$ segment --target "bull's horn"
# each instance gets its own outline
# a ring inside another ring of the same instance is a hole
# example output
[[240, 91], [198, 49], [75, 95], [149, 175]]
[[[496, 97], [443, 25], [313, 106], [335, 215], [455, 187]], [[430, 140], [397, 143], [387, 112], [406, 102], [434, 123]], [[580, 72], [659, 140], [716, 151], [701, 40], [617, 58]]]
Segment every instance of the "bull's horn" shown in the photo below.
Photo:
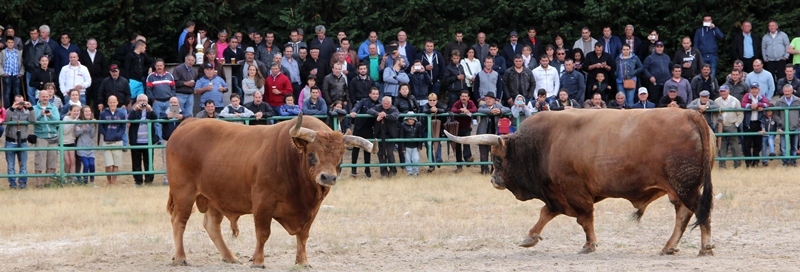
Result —
[[364, 138], [358, 136], [348, 135], [344, 135], [343, 141], [345, 146], [357, 147], [370, 152], [373, 154], [377, 154], [377, 146], [378, 148], [377, 142], [374, 143], [369, 141]]
[[479, 145], [501, 145], [501, 137], [496, 135], [490, 134], [485, 134], [470, 136], [455, 136], [451, 134], [445, 130], [445, 135], [451, 140], [457, 143], [461, 144], [465, 144], [472, 145], [472, 144]]
[[293, 138], [299, 138], [304, 140], [308, 142], [313, 142], [316, 136], [316, 132], [310, 129], [302, 127], [302, 120], [303, 116], [302, 111], [296, 119], [295, 125], [290, 131], [290, 136]]

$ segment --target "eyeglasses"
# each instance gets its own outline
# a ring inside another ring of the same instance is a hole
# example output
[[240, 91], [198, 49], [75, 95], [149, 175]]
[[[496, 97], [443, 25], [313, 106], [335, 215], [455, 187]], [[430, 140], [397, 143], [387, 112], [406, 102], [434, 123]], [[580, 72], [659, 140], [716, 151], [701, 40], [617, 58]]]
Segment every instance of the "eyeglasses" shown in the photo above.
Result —
[[565, 55], [565, 53], [557, 53], [557, 55]]

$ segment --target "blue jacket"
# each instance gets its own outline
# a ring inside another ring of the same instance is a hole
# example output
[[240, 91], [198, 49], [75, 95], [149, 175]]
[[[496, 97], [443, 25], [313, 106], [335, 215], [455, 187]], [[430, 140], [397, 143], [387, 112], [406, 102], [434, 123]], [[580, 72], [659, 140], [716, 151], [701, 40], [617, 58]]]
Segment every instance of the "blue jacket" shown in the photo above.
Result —
[[280, 116], [295, 116], [300, 114], [301, 108], [297, 105], [290, 106], [286, 104], [283, 104], [285, 105], [281, 105], [278, 109], [278, 112]]
[[700, 27], [695, 32], [693, 41], [696, 48], [700, 51], [702, 55], [707, 55], [718, 56], [718, 50], [717, 41], [723, 39], [724, 35], [721, 30], [717, 27], [713, 28], [707, 27]]
[[[117, 141], [121, 141], [126, 133], [126, 124], [122, 123], [116, 123], [112, 124], [99, 124], [99, 132], [103, 137], [104, 141], [108, 142]], [[127, 120], [126, 116], [121, 109], [118, 108], [113, 114], [110, 111], [108, 107], [101, 112], [99, 120]]]
[[672, 60], [669, 56], [665, 54], [661, 54], [653, 53], [645, 59], [644, 66], [643, 64], [644, 70], [645, 80], [648, 81], [650, 77], [655, 77], [657, 84], [662, 85], [671, 78], [671, 70]]
[[[619, 56], [621, 53], [622, 44], [621, 40], [618, 36], [612, 35], [609, 40], [607, 44], [605, 38], [602, 36], [596, 40], [604, 44], [604, 52], [607, 52], [613, 59], [615, 55], [616, 56]], [[584, 54], [588, 54], [588, 52], [584, 52]]]
[[419, 73], [412, 73], [408, 74], [410, 81], [410, 89], [412, 94], [416, 97], [423, 100], [427, 99], [427, 95], [428, 95], [431, 83], [431, 79], [429, 74], [424, 72]]
[[[368, 47], [370, 43], [368, 39], [361, 43], [357, 52], [358, 54], [358, 58], [361, 59], [368, 57], [369, 55]], [[379, 56], [383, 56], [386, 52], [384, 46], [380, 41], [381, 40], [376, 40], [377, 48], [378, 52], [377, 52]]]
[[562, 89], [566, 89], [570, 99], [574, 99], [581, 105], [585, 99], [586, 82], [585, 77], [579, 70], [574, 70], [570, 73], [565, 71], [560, 78], [560, 85]]
[[635, 54], [631, 53], [629, 59], [622, 59], [621, 55], [615, 59], [617, 66], [615, 70], [615, 74], [617, 83], [622, 83], [624, 79], [633, 79], [634, 81], [638, 81], [638, 75], [643, 71], [643, 66], [640, 60]]
[[[37, 103], [33, 105], [33, 107], [35, 113], [36, 121], [59, 121], [60, 119], [59, 111], [54, 105], [49, 103], [47, 106], [42, 106], [41, 103]], [[58, 131], [57, 133], [58, 125], [56, 124], [43, 124], [35, 123], [34, 126], [34, 133], [37, 137], [42, 138], [53, 138], [58, 136]], [[45, 110], [49, 110], [51, 114], [49, 117], [43, 114]]]
[[631, 109], [651, 109], [656, 108], [656, 105], [653, 103], [649, 101], [645, 101], [645, 103], [642, 103], [642, 101], [637, 101], [632, 107], [631, 105]]
[[[80, 49], [77, 45], [70, 43], [66, 49], [60, 44], [55, 47], [53, 51], [54, 55], [50, 62], [55, 62], [55, 66], [50, 65], [57, 71], [60, 71], [62, 67], [69, 64], [69, 55], [71, 52], [80, 53]], [[50, 40], [53, 41], [52, 37]]]
[[320, 98], [318, 98], [316, 103], [312, 102], [311, 98], [307, 99], [303, 101], [302, 112], [306, 115], [323, 115], [327, 114], [327, 105], [325, 100]]

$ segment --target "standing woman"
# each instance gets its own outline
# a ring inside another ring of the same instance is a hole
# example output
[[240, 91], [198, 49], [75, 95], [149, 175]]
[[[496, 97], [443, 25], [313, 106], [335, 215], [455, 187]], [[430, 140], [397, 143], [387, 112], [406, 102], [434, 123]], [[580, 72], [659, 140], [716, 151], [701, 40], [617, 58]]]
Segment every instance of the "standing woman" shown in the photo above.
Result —
[[[551, 61], [555, 60], [556, 56], [555, 55], [555, 48], [553, 45], [549, 44], [545, 47], [545, 52], [549, 60]], [[535, 60], [534, 62], [536, 62]]]
[[[39, 58], [39, 66], [34, 71], [28, 72], [31, 73], [31, 79], [29, 82], [29, 86], [36, 89], [36, 93], [28, 93], [28, 97], [27, 101], [35, 104], [38, 100], [39, 94], [42, 90], [45, 90], [45, 85], [48, 83], [52, 83], [57, 87], [58, 74], [56, 74], [55, 69], [48, 68], [49, 64], [49, 57], [46, 55], [44, 55]], [[60, 92], [56, 92], [54, 93], [60, 94]]]
[[[76, 147], [76, 137], [75, 130], [76, 124], [63, 124], [64, 135], [63, 142], [65, 147]], [[64, 160], [64, 168], [67, 173], [75, 173], [75, 150], [67, 150], [63, 152]], [[69, 109], [66, 116], [64, 117], [63, 121], [74, 121], [79, 119], [81, 105], [69, 105]], [[77, 177], [72, 177], [67, 179], [73, 183], [73, 180], [77, 179]], [[72, 90], [71, 93], [75, 92], [79, 92], [76, 90]]]
[[217, 76], [227, 81], [222, 64], [216, 57], [217, 56], [217, 52], [215, 52], [212, 46], [212, 49], [204, 53], [204, 55], [203, 59], [204, 63], [210, 63], [215, 71]]
[[[622, 52], [616, 60], [617, 65], [616, 76], [617, 90], [624, 90], [626, 98], [626, 103], [629, 105], [633, 105], [633, 100], [634, 94], [637, 84], [639, 74], [643, 71], [643, 65], [637, 56], [632, 53], [631, 47], [627, 44], [623, 44], [622, 48]], [[633, 81], [633, 85], [628, 88], [624, 88], [626, 79], [628, 81]]]
[[184, 61], [185, 56], [190, 55], [190, 54], [194, 56], [195, 52], [195, 48], [197, 43], [196, 38], [193, 32], [188, 32], [190, 33], [187, 33], [182, 46], [181, 46], [179, 50], [178, 61], [179, 63]]
[[265, 79], [258, 69], [255, 65], [248, 66], [248, 73], [246, 78], [242, 82], [242, 86], [244, 94], [243, 97], [243, 105], [253, 101], [253, 96], [255, 92], [260, 92], [263, 96], [264, 90]]
[[[475, 56], [475, 49], [471, 47], [467, 49], [465, 56], [466, 57], [461, 60], [461, 64], [465, 67], [465, 75], [467, 87], [471, 89], [475, 74], [481, 71], [482, 67], [481, 62]], [[404, 111], [400, 111], [401, 113], [405, 113]]]
[[[95, 145], [94, 136], [97, 129], [95, 124], [77, 124], [74, 129], [76, 138], [76, 147], [94, 147]], [[94, 150], [80, 150], [75, 151], [83, 166], [83, 173], [88, 173], [92, 176], [84, 176], [81, 181], [86, 185], [90, 179], [93, 184], [94, 182], [95, 164], [95, 154]], [[91, 120], [95, 120], [93, 115], [92, 110], [89, 106], [83, 106], [81, 109], [80, 120], [86, 121]]]

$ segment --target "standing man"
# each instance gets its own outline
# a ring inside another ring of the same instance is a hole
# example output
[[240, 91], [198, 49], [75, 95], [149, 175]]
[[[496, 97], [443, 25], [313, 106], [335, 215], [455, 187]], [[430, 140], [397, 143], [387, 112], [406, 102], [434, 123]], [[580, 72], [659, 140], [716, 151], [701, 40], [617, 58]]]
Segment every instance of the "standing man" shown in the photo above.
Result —
[[618, 36], [613, 35], [610, 26], [605, 26], [602, 31], [604, 35], [597, 40], [604, 44], [604, 52], [609, 54], [613, 59], [617, 58], [621, 53], [622, 43]]
[[79, 61], [78, 52], [71, 52], [69, 55], [69, 63], [61, 68], [61, 72], [59, 74], [59, 81], [60, 89], [64, 97], [69, 97], [68, 92], [73, 89], [79, 89], [81, 104], [86, 105], [86, 89], [92, 85], [92, 79], [90, 73], [87, 67], [83, 65]]
[[451, 63], [446, 66], [443, 78], [444, 83], [447, 85], [448, 95], [448, 106], [452, 106], [459, 98], [462, 91], [466, 91], [467, 87], [465, 79], [465, 73], [463, 65], [461, 65], [460, 61], [461, 59], [459, 51], [453, 51], [450, 56]]
[[130, 88], [128, 80], [120, 75], [120, 70], [116, 64], [112, 64], [109, 68], [110, 76], [102, 80], [97, 99], [98, 103], [97, 108], [100, 112], [109, 107], [108, 100], [111, 96], [114, 96], [116, 101], [121, 105], [120, 109], [127, 115], [127, 106], [130, 101]]
[[[484, 98], [490, 93], [497, 94], [499, 90], [502, 90], [502, 83], [500, 75], [492, 69], [494, 60], [491, 56], [484, 57], [484, 62], [483, 69], [474, 76], [473, 88], [473, 92], [475, 96], [478, 100], [482, 100]], [[496, 95], [495, 98], [499, 96], [502, 101], [502, 92], [500, 95]]]
[[[764, 114], [764, 109], [769, 107], [769, 99], [760, 94], [759, 83], [752, 83], [750, 86], [750, 90], [749, 94], [745, 95], [742, 100], [742, 108], [750, 109], [750, 111], [745, 111], [743, 118], [743, 132], [759, 132], [762, 128], [761, 120]], [[762, 149], [762, 136], [758, 135], [752, 136], [744, 136], [743, 151], [745, 157], [750, 157], [757, 156]], [[746, 168], [755, 167], [758, 165], [758, 160], [746, 160]], [[754, 62], [754, 69], [758, 69], [755, 66], [758, 60]]]
[[147, 61], [147, 56], [145, 55], [146, 47], [146, 43], [143, 41], [136, 41], [134, 50], [125, 57], [124, 68], [121, 75], [129, 80], [131, 93], [131, 97], [135, 97], [139, 94], [143, 94], [144, 90], [142, 82], [144, 78], [148, 73], [149, 61]]
[[[782, 86], [782, 97], [775, 102], [775, 107], [800, 107], [800, 97], [795, 96], [793, 86], [787, 84]], [[777, 110], [776, 115], [782, 120], [788, 120], [788, 127], [791, 132], [796, 132], [800, 131], [800, 111], [796, 110], [792, 110], [788, 111], [788, 116], [784, 116], [784, 110]], [[797, 156], [798, 140], [798, 134], [791, 134], [789, 138], [789, 143], [788, 145], [782, 141], [781, 147], [783, 157], [788, 155]], [[797, 167], [797, 163], [796, 160], [782, 159], [783, 163], [783, 166], [790, 166]], [[785, 127], [783, 126], [779, 127], [779, 131]], [[785, 140], [785, 137], [781, 136], [781, 140]]]
[[515, 56], [522, 53], [522, 49], [524, 45], [518, 43], [518, 33], [515, 31], [511, 31], [509, 35], [509, 44], [505, 45], [503, 49], [503, 56], [507, 62], [513, 62]]
[[[203, 63], [203, 70], [204, 76], [198, 79], [194, 87], [194, 95], [201, 95], [201, 100], [206, 102], [210, 100], [213, 103], [216, 113], [220, 113], [223, 108], [223, 93], [228, 91], [228, 86], [224, 79], [216, 75], [213, 65], [210, 63]], [[275, 66], [278, 70], [280, 69], [276, 66]]]
[[567, 59], [565, 62], [565, 72], [561, 76], [559, 82], [561, 88], [566, 90], [568, 95], [569, 95], [569, 99], [573, 99], [577, 101], [579, 105], [583, 103], [585, 98], [586, 82], [584, 74], [574, 69], [575, 67], [573, 59]]
[[457, 30], [455, 36], [455, 40], [447, 44], [444, 49], [443, 54], [443, 55], [447, 56], [451, 56], [452, 55], [452, 51], [457, 50], [460, 52], [461, 56], [467, 57], [466, 56], [466, 51], [469, 46], [465, 43], [463, 41], [463, 33], [461, 30]]
[[692, 89], [693, 93], [693, 97], [699, 97], [699, 93], [703, 91], [708, 91], [710, 94], [710, 99], [712, 100], [716, 99], [719, 95], [719, 85], [716, 78], [715, 79], [711, 73], [711, 66], [707, 63], [702, 66], [701, 70], [701, 74], [694, 77], [691, 81]]
[[759, 93], [767, 98], [768, 100], [771, 99], [775, 92], [775, 83], [774, 78], [771, 72], [766, 70], [761, 60], [757, 59], [753, 63], [753, 72], [748, 74], [745, 81], [746, 81], [747, 85], [752, 86], [755, 82], [760, 86]]
[[6, 47], [4, 50], [0, 51], [0, 77], [2, 77], [3, 89], [4, 108], [9, 108], [11, 105], [12, 98], [20, 93], [21, 88], [21, 80], [25, 73], [25, 67], [23, 64], [23, 52], [20, 50], [15, 48], [15, 42], [14, 37], [9, 36], [4, 39]]
[[[108, 68], [108, 62], [104, 54], [97, 49], [97, 42], [94, 38], [90, 38], [87, 42], [87, 49], [80, 52], [79, 59], [80, 64], [85, 66], [88, 70], [92, 80], [91, 86], [86, 89], [86, 99], [87, 105], [91, 107], [94, 111], [98, 102], [96, 101], [102, 81], [109, 76]], [[95, 116], [99, 116], [99, 111], [95, 111]]]
[[[102, 137], [100, 140], [103, 146], [114, 146], [119, 147], [123, 145], [123, 139], [125, 139], [126, 124], [122, 123], [103, 123], [99, 125], [99, 133]], [[117, 108], [118, 104], [117, 97], [112, 95], [108, 97], [107, 103], [108, 107], [101, 112], [99, 120], [115, 121], [126, 120], [127, 118], [127, 113]], [[116, 149], [112, 150], [108, 149], [104, 151], [104, 158], [105, 170], [107, 173], [118, 172], [119, 168], [122, 164], [122, 150]], [[117, 175], [110, 175], [106, 177], [109, 185], [114, 185], [117, 179]]]
[[274, 33], [268, 30], [265, 34], [264, 43], [257, 46], [256, 51], [256, 59], [260, 60], [263, 63], [268, 67], [272, 65], [274, 58], [274, 54], [280, 54], [280, 48], [274, 44]]
[[[379, 90], [383, 90], [382, 77], [383, 72], [385, 69], [385, 61], [388, 56], [381, 56], [377, 54], [377, 45], [371, 44], [369, 48], [370, 55], [368, 57], [361, 59], [360, 64], [366, 64], [368, 76], [371, 78], [371, 81]], [[364, 91], [368, 92], [369, 88]], [[353, 102], [361, 101], [359, 100]]]
[[591, 37], [591, 32], [587, 26], [584, 26], [581, 31], [581, 38], [574, 42], [573, 49], [577, 48], [583, 50], [584, 54], [588, 54], [589, 52], [593, 51], [593, 46], [599, 42], [595, 39]]
[[292, 47], [293, 51], [292, 50], [293, 54], [292, 57], [296, 58], [300, 57], [298, 55], [301, 47], [305, 47], [306, 48], [308, 47], [305, 42], [304, 42], [300, 39], [300, 35], [298, 35], [298, 30], [292, 30], [290, 33], [290, 41], [285, 45], [288, 45]]
[[[169, 98], [176, 96], [176, 86], [174, 76], [165, 70], [165, 62], [161, 59], [157, 59], [155, 62], [155, 70], [153, 73], [149, 74], [146, 80], [146, 97], [153, 100], [153, 105], [151, 111], [153, 110], [157, 113], [167, 112], [170, 106]], [[158, 137], [162, 137], [162, 123], [154, 123], [155, 132]]]
[[648, 96], [650, 102], [657, 103], [660, 98], [665, 95], [662, 91], [667, 80], [669, 80], [671, 76], [671, 58], [664, 53], [664, 45], [662, 41], [657, 41], [655, 45], [655, 52], [646, 58], [643, 65], [645, 77], [649, 83], [648, 86]]
[[548, 104], [556, 100], [557, 93], [560, 88], [560, 83], [559, 74], [557, 70], [553, 67], [549, 65], [550, 59], [545, 55], [541, 55], [539, 58], [539, 62], [540, 66], [534, 68], [532, 72], [534, 80], [536, 83], [535, 89], [538, 90], [542, 89], [546, 90], [547, 94], [546, 100]]
[[384, 46], [378, 38], [377, 34], [374, 30], [369, 33], [368, 39], [363, 42], [359, 47], [358, 52], [358, 58], [363, 59], [369, 55], [369, 49], [368, 51], [369, 46], [373, 44], [377, 47], [379, 55], [383, 55], [387, 53]]
[[36, 68], [40, 66], [39, 61], [42, 56], [48, 56], [51, 60], [53, 55], [50, 46], [40, 38], [38, 29], [32, 26], [29, 30], [30, 39], [25, 44], [22, 51], [23, 55], [24, 67], [29, 73], [26, 74], [27, 97], [29, 102], [35, 102], [35, 94], [37, 89], [30, 84], [31, 77]]
[[[325, 36], [326, 28], [322, 25], [318, 25], [315, 27], [316, 37], [308, 44], [312, 49], [315, 47], [319, 49], [319, 58], [326, 64], [330, 62], [330, 57], [337, 47], [331, 38]], [[377, 41], [377, 34], [375, 37]], [[323, 77], [321, 75], [317, 77]]]
[[753, 71], [752, 63], [756, 59], [762, 59], [762, 50], [760, 50], [761, 42], [761, 38], [756, 35], [752, 35], [751, 31], [752, 29], [752, 25], [748, 20], [741, 23], [741, 32], [734, 36], [734, 38], [731, 51], [733, 60], [742, 60], [744, 72], [748, 73]]
[[720, 29], [715, 27], [715, 26], [710, 15], [705, 15], [702, 19], [702, 26], [695, 31], [694, 38], [695, 46], [700, 52], [704, 63], [710, 64], [711, 70], [711, 77], [715, 77], [718, 63], [718, 41], [723, 39], [724, 35]]
[[[80, 50], [78, 46], [70, 43], [71, 39], [68, 33], [65, 32], [60, 35], [60, 39], [61, 43], [53, 50], [54, 55], [55, 67], [57, 74], [65, 66], [71, 62], [69, 59], [71, 53], [80, 53]], [[69, 90], [62, 90], [63, 93]]]
[[536, 34], [537, 34], [535, 26], [530, 26], [527, 31], [527, 38], [522, 40], [523, 49], [525, 45], [529, 46], [532, 50], [531, 55], [533, 59], [538, 60], [540, 55], [544, 50], [544, 43], [536, 38]]
[[[431, 40], [426, 40], [424, 48], [424, 51], [420, 57], [421, 63], [424, 66], [425, 70], [429, 75], [431, 79], [431, 85], [428, 91], [439, 95], [440, 89], [440, 80], [443, 75], [444, 71], [444, 67], [447, 62], [442, 56], [440, 52], [436, 51], [434, 48], [434, 42]], [[384, 77], [385, 80], [385, 74]]]
[[[742, 124], [744, 113], [740, 111], [727, 111], [721, 113], [719, 116], [719, 121], [722, 126], [722, 132], [727, 133], [738, 132], [738, 127]], [[722, 138], [721, 144], [718, 155], [720, 157], [726, 157], [729, 149], [731, 150], [733, 157], [741, 157], [741, 145], [739, 141], [740, 137], [738, 136], [728, 136]], [[714, 101], [721, 109], [732, 108], [741, 108], [741, 102], [735, 97], [730, 94], [729, 85], [724, 85], [720, 87], [720, 97]], [[738, 160], [733, 162], [734, 169], [739, 167], [742, 163]], [[719, 161], [720, 168], [725, 169], [726, 167], [726, 161]]]
[[[629, 45], [631, 49], [631, 53], [638, 54], [637, 51], [642, 45], [642, 40], [638, 37], [634, 35], [634, 27], [629, 24], [625, 26], [624, 35], [622, 42]], [[647, 56], [648, 55], [642, 56], [637, 56], [642, 63]]]
[[[784, 68], [789, 55], [787, 48], [790, 44], [787, 34], [782, 31], [778, 30], [778, 23], [771, 19], [768, 25], [768, 33], [763, 36], [762, 41], [762, 52], [764, 59], [764, 68], [774, 76], [776, 80], [784, 77]], [[765, 95], [770, 95], [771, 99], [771, 93], [765, 93]]]
[[[490, 92], [485, 95], [485, 104], [478, 107], [478, 112], [487, 115], [479, 118], [476, 134], [491, 134], [495, 135], [498, 134], [498, 129], [499, 121], [502, 116], [510, 113], [510, 109], [501, 105], [496, 101], [495, 94]], [[488, 161], [489, 157], [490, 146], [486, 145], [479, 145], [479, 157], [481, 162], [485, 162]], [[481, 165], [481, 174], [491, 174], [490, 166], [486, 165]]]
[[187, 34], [189, 33], [193, 33], [195, 28], [195, 24], [193, 21], [189, 20], [185, 23], [185, 27], [184, 29], [181, 33], [179, 37], [178, 44], [178, 51], [181, 48], [185, 40]]
[[[460, 94], [459, 98], [456, 102], [451, 102], [452, 106], [450, 108], [452, 113], [467, 115], [465, 116], [459, 116], [455, 118], [458, 123], [458, 136], [469, 136], [471, 132], [472, 118], [472, 114], [477, 112], [477, 108], [473, 101], [470, 98], [469, 91], [463, 90]], [[455, 144], [456, 162], [473, 162], [474, 158], [472, 157], [471, 150], [469, 145]], [[461, 165], [457, 165], [457, 169], [453, 173], [459, 173], [463, 170]]]
[[383, 75], [384, 88], [383, 97], [389, 97], [393, 100], [398, 96], [399, 92], [399, 84], [407, 84], [411, 81], [409, 77], [405, 71], [405, 65], [404, 61], [401, 57], [397, 57], [394, 62], [394, 67], [388, 67], [384, 70]]
[[[393, 144], [388, 143], [384, 140], [388, 139], [397, 138], [398, 134], [398, 126], [397, 121], [399, 118], [399, 112], [397, 108], [392, 105], [392, 97], [384, 96], [381, 101], [381, 104], [375, 106], [367, 111], [366, 113], [376, 117], [375, 120], [373, 130], [374, 136], [380, 139], [379, 145], [378, 158], [380, 163], [395, 163], [393, 148]], [[380, 169], [381, 178], [392, 177], [396, 175], [397, 171], [395, 166], [388, 167], [382, 166]], [[402, 62], [402, 58], [398, 58], [398, 62]]]
[[[173, 70], [172, 75], [175, 81], [175, 92], [182, 112], [189, 116], [193, 115], [194, 93], [194, 88], [198, 74], [196, 70], [192, 68], [195, 63], [195, 57], [191, 55], [184, 56], [184, 63], [175, 67]], [[248, 53], [252, 56], [254, 53]]]
[[[601, 42], [596, 42], [593, 53], [587, 53], [582, 66], [588, 73], [587, 86], [587, 94], [593, 93], [590, 86], [594, 86], [597, 82], [596, 78], [598, 73], [603, 73], [606, 79], [613, 79], [612, 75], [614, 74], [614, 62], [610, 54], [604, 51], [604, 44]], [[616, 88], [615, 84], [611, 84], [612, 89]], [[584, 97], [588, 97], [585, 94]]]
[[795, 75], [795, 67], [791, 64], [787, 64], [784, 69], [785, 73], [785, 77], [779, 79], [777, 85], [775, 86], [780, 87], [786, 85], [791, 85], [795, 92], [800, 89], [800, 79], [798, 79]]
[[477, 35], [477, 43], [472, 46], [475, 51], [475, 58], [479, 59], [480, 60], [485, 60], [486, 56], [489, 55], [489, 44], [486, 43], [486, 36], [484, 32], [479, 32]]
[[[27, 142], [29, 125], [15, 125], [18, 121], [35, 123], [36, 117], [32, 104], [24, 99], [21, 95], [15, 95], [13, 104], [6, 113], [6, 117], [5, 124], [7, 124], [5, 131], [5, 148], [18, 148], [23, 149], [27, 148]], [[7, 162], [7, 173], [12, 175], [15, 174], [15, 161], [19, 166], [19, 174], [23, 175], [27, 173], [27, 159], [28, 151], [24, 150], [11, 150], [5, 151], [5, 155]], [[27, 177], [21, 177], [17, 178], [9, 177], [8, 179], [10, 188], [15, 189], [15, 188], [24, 189], [27, 187]]]
[[[411, 63], [418, 59], [416, 55], [416, 50], [414, 46], [407, 42], [407, 37], [406, 32], [401, 30], [397, 35], [397, 50], [407, 63]], [[411, 67], [408, 67], [407, 72], [411, 71]]]
[[676, 64], [672, 68], [672, 78], [666, 81], [664, 85], [664, 92], [665, 96], [669, 90], [676, 90], [679, 97], [680, 97], [685, 101], [692, 101], [694, 98], [691, 83], [686, 79], [681, 76], [681, 66]]
[[271, 67], [271, 74], [265, 78], [265, 92], [268, 94], [265, 96], [265, 100], [272, 108], [277, 108], [284, 104], [284, 97], [288, 95], [292, 95], [293, 92], [289, 78], [281, 72], [280, 64], [274, 62]]
[[284, 47], [284, 53], [281, 59], [281, 67], [285, 68], [288, 71], [287, 76], [289, 76], [291, 83], [294, 97], [298, 97], [299, 94], [303, 87], [301, 78], [300, 73], [300, 66], [294, 58], [294, 50], [291, 44], [285, 44]]
[[682, 50], [677, 51], [673, 59], [673, 64], [677, 64], [681, 66], [682, 69], [681, 76], [687, 80], [691, 79], [695, 76], [700, 73], [700, 69], [703, 63], [702, 55], [698, 49], [692, 47], [692, 43], [689, 37], [684, 37], [682, 40]]
[[523, 65], [523, 60], [521, 55], [517, 55], [513, 60], [513, 66], [507, 69], [503, 75], [503, 82], [505, 83], [504, 90], [507, 94], [507, 105], [514, 105], [514, 100], [518, 95], [522, 95], [527, 101], [534, 99], [536, 83], [531, 71]]

